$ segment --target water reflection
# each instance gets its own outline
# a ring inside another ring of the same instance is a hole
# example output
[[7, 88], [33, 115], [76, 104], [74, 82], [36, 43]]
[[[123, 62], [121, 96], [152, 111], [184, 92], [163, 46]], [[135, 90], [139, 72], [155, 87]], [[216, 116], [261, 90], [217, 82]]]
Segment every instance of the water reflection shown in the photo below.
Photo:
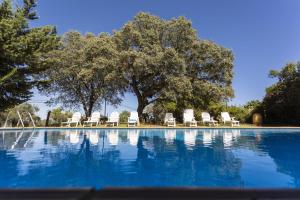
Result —
[[10, 149], [12, 150], [16, 148], [25, 148], [29, 145], [30, 145], [32, 139], [37, 132], [33, 130], [23, 130], [19, 131], [1, 131], [0, 134], [0, 150], [3, 149]]
[[132, 129], [131, 129], [127, 131], [127, 137], [129, 141], [130, 145], [135, 146], [136, 146], [138, 142], [139, 134], [140, 130]]
[[105, 133], [107, 133], [107, 137], [110, 145], [114, 145], [112, 146], [118, 145], [119, 137], [119, 131], [117, 130], [109, 130]]
[[86, 133], [87, 137], [92, 145], [97, 145], [99, 141], [99, 131], [97, 130], [90, 130], [86, 131]]
[[77, 130], [68, 130], [66, 131], [68, 136], [69, 136], [70, 143], [73, 144], [78, 144], [79, 142], [79, 131]]
[[173, 142], [176, 138], [176, 130], [172, 129], [169, 129], [165, 130], [164, 136], [165, 138], [167, 143], [173, 143]]
[[300, 187], [300, 158], [299, 154], [300, 130], [295, 130], [284, 133], [278, 130], [202, 129], [157, 129], [153, 130], [131, 129], [88, 129], [82, 130], [76, 129], [52, 130], [27, 131], [0, 131], [0, 161], [2, 169], [0, 173], [0, 187], [14, 187], [89, 186], [99, 187], [110, 186], [220, 186], [243, 187]]
[[206, 147], [210, 147], [208, 146], [212, 145], [212, 141], [214, 136], [214, 133], [212, 131], [214, 130], [207, 130], [203, 131], [203, 145]]
[[191, 147], [195, 146], [196, 143], [197, 131], [196, 129], [188, 129], [190, 130], [185, 130], [184, 133], [184, 142], [187, 147], [187, 148], [191, 148]]

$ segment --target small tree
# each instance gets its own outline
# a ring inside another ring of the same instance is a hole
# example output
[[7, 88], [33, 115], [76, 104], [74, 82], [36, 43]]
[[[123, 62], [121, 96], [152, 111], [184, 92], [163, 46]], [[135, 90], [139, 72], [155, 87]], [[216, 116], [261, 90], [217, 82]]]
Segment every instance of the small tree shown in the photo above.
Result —
[[120, 116], [120, 122], [123, 123], [127, 123], [128, 119], [129, 115], [130, 117], [130, 112], [128, 111], [123, 111], [121, 112], [119, 118]]
[[56, 108], [52, 110], [51, 113], [50, 117], [51, 125], [53, 125], [57, 126], [61, 125], [62, 122], [66, 122], [68, 118], [70, 118], [72, 116], [72, 112], [64, 111], [60, 108]]
[[101, 102], [105, 100], [112, 105], [117, 105], [120, 101], [119, 95], [122, 94], [122, 82], [118, 77], [116, 68], [118, 61], [118, 54], [114, 43], [110, 36], [106, 34], [101, 34], [98, 36], [91, 34], [82, 35], [77, 32], [69, 32], [64, 35], [61, 41], [61, 48], [50, 53], [49, 52], [46, 62], [49, 68], [44, 74], [48, 79], [48, 83], [44, 87], [40, 88], [41, 92], [52, 97], [49, 102], [53, 104], [61, 103], [64, 106], [68, 108], [77, 108], [82, 106], [86, 116], [90, 116], [92, 111], [97, 108], [100, 108]]

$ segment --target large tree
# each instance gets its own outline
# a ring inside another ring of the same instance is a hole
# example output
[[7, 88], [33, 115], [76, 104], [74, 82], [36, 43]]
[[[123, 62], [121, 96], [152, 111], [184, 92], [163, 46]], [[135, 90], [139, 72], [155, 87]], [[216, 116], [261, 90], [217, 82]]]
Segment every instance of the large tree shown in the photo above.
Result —
[[36, 5], [35, 0], [24, 0], [22, 7], [17, 7], [15, 10], [10, 0], [3, 0], [0, 6], [0, 103], [0, 111], [4, 110], [26, 101], [32, 96], [31, 89], [42, 81], [37, 76], [45, 69], [41, 63], [43, 60], [43, 55], [49, 51], [57, 47], [58, 41], [56, 34], [55, 27], [49, 26], [30, 28], [28, 24], [30, 20], [38, 19], [34, 10], [33, 10]]
[[108, 34], [101, 34], [98, 36], [91, 34], [82, 35], [77, 32], [67, 32], [62, 38], [60, 48], [49, 53], [45, 62], [49, 68], [44, 74], [49, 83], [40, 88], [41, 92], [51, 97], [49, 103], [60, 104], [69, 108], [77, 108], [82, 107], [85, 112], [86, 116], [90, 116], [93, 110], [100, 107], [103, 100], [105, 100], [113, 105], [119, 104], [120, 100], [119, 96], [122, 92], [120, 89], [123, 81], [118, 79], [118, 74], [116, 68], [118, 61], [118, 53], [114, 42]]
[[115, 32], [114, 36], [120, 55], [120, 63], [119, 67], [127, 84], [129, 90], [134, 93], [138, 100], [138, 106], [137, 110], [140, 116], [145, 107], [151, 103], [158, 104], [162, 103], [175, 102], [177, 106], [186, 107], [187, 102], [193, 107], [202, 107], [212, 101], [221, 101], [233, 96], [233, 92], [231, 87], [233, 60], [233, 56], [231, 51], [209, 41], [200, 40], [196, 32], [192, 27], [191, 22], [182, 17], [170, 20], [164, 20], [152, 15], [145, 13], [139, 13], [133, 20], [128, 22], [120, 31]]
[[263, 101], [263, 108], [265, 111], [265, 115], [266, 119], [264, 120], [268, 123], [277, 124], [279, 123], [284, 124], [291, 124], [300, 125], [300, 62], [296, 63], [289, 63], [285, 66], [279, 71], [272, 70], [270, 73], [270, 78], [277, 78], [278, 82], [266, 89], [266, 95]]

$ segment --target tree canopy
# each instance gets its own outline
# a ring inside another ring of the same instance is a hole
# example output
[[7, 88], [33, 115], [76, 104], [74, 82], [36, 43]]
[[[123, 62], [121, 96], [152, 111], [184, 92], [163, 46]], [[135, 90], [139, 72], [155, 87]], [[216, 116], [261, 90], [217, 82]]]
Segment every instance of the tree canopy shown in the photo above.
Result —
[[266, 90], [266, 95], [263, 101], [263, 108], [265, 112], [265, 122], [274, 124], [278, 123], [285, 124], [291, 124], [300, 125], [300, 62], [297, 63], [289, 63], [283, 67], [280, 71], [272, 70], [270, 72], [270, 78], [277, 78], [277, 82], [268, 88]]
[[61, 104], [68, 108], [77, 108], [82, 106], [85, 112], [86, 116], [90, 116], [93, 109], [100, 107], [104, 99], [112, 105], [117, 105], [120, 101], [119, 95], [123, 92], [119, 89], [122, 83], [118, 78], [118, 72], [116, 68], [118, 61], [118, 54], [115, 44], [109, 35], [105, 34], [101, 34], [98, 36], [91, 34], [81, 35], [80, 33], [72, 31], [65, 34], [62, 38], [60, 48], [49, 53], [45, 62], [49, 69], [43, 74], [49, 83], [40, 88], [41, 92], [51, 97], [50, 103]]
[[231, 51], [220, 46], [210, 41], [202, 40], [198, 37], [196, 32], [192, 27], [191, 22], [183, 17], [176, 18], [169, 20], [164, 20], [147, 13], [140, 13], [132, 20], [125, 24], [123, 28], [114, 34], [114, 38], [117, 44], [117, 48], [120, 52], [120, 62], [119, 69], [127, 85], [127, 89], [135, 94], [138, 100], [138, 113], [141, 115], [145, 107], [152, 103], [158, 104], [174, 102], [179, 110], [188, 107], [199, 108], [206, 108], [212, 102], [219, 102], [227, 99], [233, 97], [233, 91], [231, 85], [233, 74], [232, 70], [233, 66], [233, 55]]
[[0, 103], [0, 111], [4, 110], [26, 101], [32, 96], [31, 89], [43, 81], [36, 76], [45, 69], [41, 62], [43, 62], [43, 56], [49, 51], [57, 47], [58, 37], [57, 39], [55, 27], [49, 26], [30, 28], [28, 24], [30, 20], [36, 20], [37, 16], [34, 10], [36, 4], [35, 0], [23, 0], [23, 7], [17, 7], [15, 10], [10, 0], [3, 0], [0, 6]]

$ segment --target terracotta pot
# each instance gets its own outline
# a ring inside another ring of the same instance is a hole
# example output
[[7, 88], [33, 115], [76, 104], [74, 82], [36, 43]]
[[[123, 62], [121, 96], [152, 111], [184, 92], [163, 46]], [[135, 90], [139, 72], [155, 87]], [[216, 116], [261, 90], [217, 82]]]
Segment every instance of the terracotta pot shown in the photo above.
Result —
[[261, 126], [262, 124], [262, 115], [258, 113], [254, 113], [252, 116], [252, 123], [257, 126]]

